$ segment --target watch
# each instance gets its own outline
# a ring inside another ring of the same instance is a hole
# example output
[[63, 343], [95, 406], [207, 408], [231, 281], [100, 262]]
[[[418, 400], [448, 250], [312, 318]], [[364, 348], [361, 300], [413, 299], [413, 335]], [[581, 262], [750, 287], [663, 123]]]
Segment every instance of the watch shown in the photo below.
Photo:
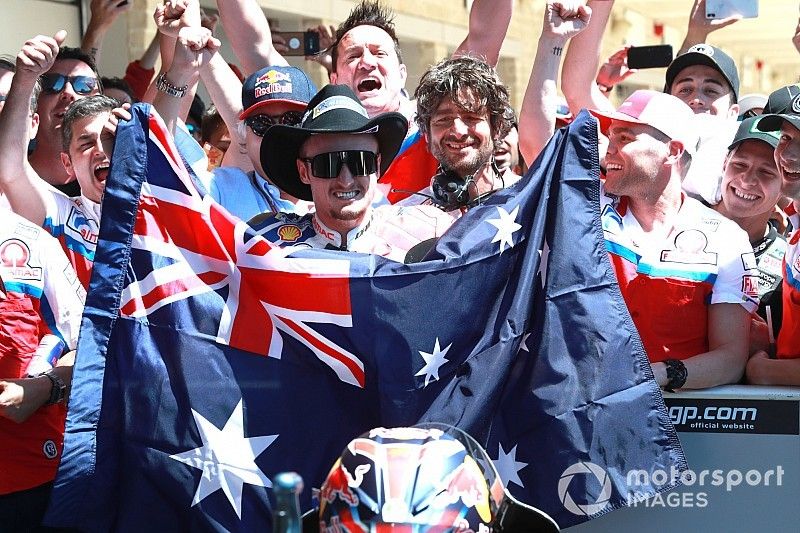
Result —
[[162, 72], [157, 78], [156, 83], [156, 89], [172, 97], [181, 98], [185, 95], [188, 89], [188, 85], [178, 87], [170, 83], [166, 78], [166, 74]]
[[38, 375], [37, 377], [45, 376], [50, 380], [51, 384], [50, 396], [45, 405], [51, 405], [63, 402], [66, 395], [66, 384], [61, 378], [50, 369]]
[[669, 359], [664, 361], [663, 361], [666, 367], [666, 372], [668, 381], [664, 388], [667, 392], [674, 392], [675, 389], [679, 389], [683, 387], [687, 378], [687, 369], [682, 361], [673, 359]]

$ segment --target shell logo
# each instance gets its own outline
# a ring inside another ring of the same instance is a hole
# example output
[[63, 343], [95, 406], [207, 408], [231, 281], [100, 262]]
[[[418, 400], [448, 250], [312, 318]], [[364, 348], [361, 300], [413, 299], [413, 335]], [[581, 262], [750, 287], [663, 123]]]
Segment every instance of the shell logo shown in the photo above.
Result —
[[292, 224], [288, 224], [280, 227], [277, 232], [279, 237], [285, 242], [294, 242], [298, 240], [301, 236], [301, 232], [300, 228], [296, 225]]

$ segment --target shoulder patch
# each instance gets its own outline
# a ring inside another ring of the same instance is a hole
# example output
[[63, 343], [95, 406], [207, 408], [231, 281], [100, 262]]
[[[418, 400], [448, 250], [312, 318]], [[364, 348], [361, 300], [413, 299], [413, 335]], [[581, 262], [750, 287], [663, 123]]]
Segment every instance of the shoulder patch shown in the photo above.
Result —
[[292, 243], [297, 241], [301, 237], [302, 233], [301, 229], [298, 225], [291, 223], [283, 225], [277, 229], [277, 233], [281, 240], [288, 243]]

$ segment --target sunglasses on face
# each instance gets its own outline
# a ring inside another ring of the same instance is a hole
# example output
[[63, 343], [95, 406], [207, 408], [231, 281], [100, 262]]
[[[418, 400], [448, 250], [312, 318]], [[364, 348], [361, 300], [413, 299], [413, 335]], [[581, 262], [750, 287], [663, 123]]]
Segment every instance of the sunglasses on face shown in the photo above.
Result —
[[373, 152], [361, 150], [350, 150], [324, 153], [308, 158], [303, 158], [302, 161], [310, 164], [312, 175], [318, 178], [329, 179], [338, 177], [343, 165], [346, 164], [353, 176], [367, 176], [377, 172], [377, 155]]
[[82, 95], [89, 95], [98, 88], [98, 82], [97, 78], [86, 76], [67, 76], [62, 74], [52, 73], [48, 73], [41, 76], [41, 81], [42, 89], [45, 93], [52, 94], [57, 94], [62, 92], [66, 86], [67, 81], [70, 83], [75, 93]]
[[298, 111], [289, 111], [277, 116], [272, 116], [264, 114], [258, 114], [246, 118], [245, 122], [253, 131], [258, 136], [263, 137], [268, 129], [272, 126], [277, 124], [295, 126], [301, 123], [302, 117], [302, 112]]

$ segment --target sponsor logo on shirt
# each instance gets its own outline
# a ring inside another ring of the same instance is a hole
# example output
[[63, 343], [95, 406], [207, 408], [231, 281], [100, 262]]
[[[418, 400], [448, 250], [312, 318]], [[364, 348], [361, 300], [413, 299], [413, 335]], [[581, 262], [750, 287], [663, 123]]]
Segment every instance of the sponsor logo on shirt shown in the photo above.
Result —
[[285, 242], [296, 242], [300, 238], [302, 233], [300, 227], [294, 224], [287, 224], [280, 227], [277, 232], [279, 237]]
[[42, 268], [30, 265], [30, 251], [26, 243], [20, 239], [13, 238], [3, 241], [0, 245], [0, 265], [2, 265], [5, 274], [12, 278], [23, 280], [43, 280], [43, 275]]

